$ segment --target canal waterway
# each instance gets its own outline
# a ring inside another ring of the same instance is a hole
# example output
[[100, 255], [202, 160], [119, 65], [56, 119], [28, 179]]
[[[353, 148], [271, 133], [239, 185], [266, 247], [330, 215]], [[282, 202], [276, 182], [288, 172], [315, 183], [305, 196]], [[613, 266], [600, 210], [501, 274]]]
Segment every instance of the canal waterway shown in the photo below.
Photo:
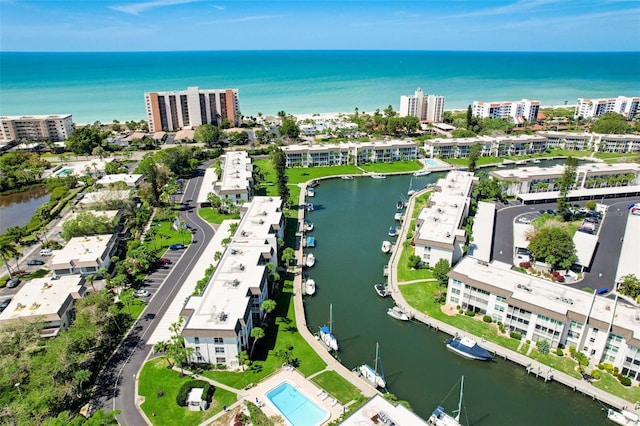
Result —
[[312, 249], [317, 263], [304, 273], [316, 281], [317, 293], [305, 301], [307, 321], [313, 332], [329, 321], [330, 304], [333, 306], [333, 326], [340, 345], [338, 357], [345, 366], [351, 369], [365, 362], [373, 366], [376, 342], [380, 344], [381, 359], [389, 390], [400, 399], [407, 400], [417, 414], [426, 419], [438, 404], [450, 411], [456, 408], [458, 401], [458, 388], [454, 388], [461, 376], [465, 376], [463, 424], [468, 425], [601, 425], [607, 422], [600, 403], [553, 382], [547, 382], [527, 374], [525, 368], [503, 360], [487, 363], [465, 360], [446, 350], [443, 340], [448, 336], [415, 322], [400, 322], [388, 316], [385, 311], [394, 304], [391, 299], [380, 299], [372, 289], [375, 283], [384, 281], [383, 268], [389, 258], [380, 251], [383, 240], [393, 240], [388, 235], [389, 227], [394, 224], [396, 201], [406, 197], [411, 184], [415, 190], [435, 181], [443, 173], [434, 173], [424, 177], [390, 176], [386, 179], [359, 178], [351, 181], [338, 179], [324, 180], [316, 189], [316, 197], [310, 200], [316, 208], [306, 216], [315, 226], [316, 247]]
[[39, 206], [49, 201], [50, 194], [46, 186], [39, 186], [22, 192], [8, 195], [0, 195], [0, 234], [4, 233], [9, 227], [16, 226], [23, 226], [28, 223]]

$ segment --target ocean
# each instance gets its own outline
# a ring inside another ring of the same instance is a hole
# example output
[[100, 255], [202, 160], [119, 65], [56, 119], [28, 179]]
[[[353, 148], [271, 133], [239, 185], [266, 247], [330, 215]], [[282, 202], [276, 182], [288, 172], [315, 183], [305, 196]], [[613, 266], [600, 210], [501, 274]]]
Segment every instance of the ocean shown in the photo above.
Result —
[[400, 96], [412, 94], [419, 86], [425, 93], [445, 96], [445, 109], [465, 108], [475, 100], [490, 101], [518, 100], [524, 98], [539, 100], [542, 105], [576, 104], [578, 97], [591, 98], [626, 96], [640, 96], [640, 52], [606, 53], [546, 53], [427, 51], [198, 51], [194, 52], [52, 53], [0, 52], [0, 115], [72, 114], [75, 123], [104, 122], [146, 119], [143, 92], [186, 89], [189, 85], [204, 88], [238, 88], [242, 115], [273, 115], [282, 110], [292, 114], [343, 112], [371, 112], [391, 106], [398, 110]]

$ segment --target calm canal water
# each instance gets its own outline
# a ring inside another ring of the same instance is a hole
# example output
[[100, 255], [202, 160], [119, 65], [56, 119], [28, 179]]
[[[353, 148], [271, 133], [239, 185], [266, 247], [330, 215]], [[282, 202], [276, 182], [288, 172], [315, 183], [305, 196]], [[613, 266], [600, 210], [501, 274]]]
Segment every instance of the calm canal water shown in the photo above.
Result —
[[0, 196], [0, 234], [5, 232], [9, 227], [16, 226], [23, 226], [29, 222], [35, 211], [39, 206], [49, 201], [50, 195], [46, 186], [41, 186], [29, 190], [14, 194], [4, 196]]
[[453, 389], [461, 375], [465, 376], [464, 404], [467, 415], [462, 417], [464, 425], [606, 425], [606, 418], [599, 403], [554, 382], [546, 383], [527, 374], [524, 368], [502, 360], [490, 364], [465, 360], [447, 351], [444, 344], [445, 335], [418, 323], [397, 321], [386, 314], [386, 310], [394, 304], [391, 299], [380, 299], [373, 290], [374, 283], [383, 281], [383, 268], [389, 258], [380, 251], [382, 240], [389, 240], [388, 229], [393, 225], [396, 201], [406, 197], [410, 184], [417, 189], [437, 180], [438, 173], [424, 177], [397, 176], [384, 179], [361, 178], [350, 181], [335, 179], [321, 182], [312, 201], [316, 209], [306, 217], [315, 224], [316, 248], [312, 249], [317, 259], [315, 266], [305, 273], [317, 283], [317, 294], [305, 301], [307, 320], [313, 332], [329, 321], [329, 304], [333, 305], [334, 331], [340, 343], [339, 359], [350, 369], [366, 362], [373, 366], [376, 342], [380, 343], [380, 353], [389, 390], [401, 399], [409, 401], [415, 412], [426, 419], [437, 405], [442, 404], [449, 411], [457, 406], [458, 388]]

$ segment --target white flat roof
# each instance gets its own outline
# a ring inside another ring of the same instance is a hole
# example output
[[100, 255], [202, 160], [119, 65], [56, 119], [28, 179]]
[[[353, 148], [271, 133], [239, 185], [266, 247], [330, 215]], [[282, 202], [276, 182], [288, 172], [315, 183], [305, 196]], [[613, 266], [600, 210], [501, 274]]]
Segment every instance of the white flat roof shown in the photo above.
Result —
[[86, 205], [110, 201], [114, 201], [118, 200], [122, 201], [127, 200], [131, 198], [131, 190], [117, 190], [103, 189], [105, 190], [94, 191], [96, 192], [85, 193], [83, 197], [79, 202], [81, 204]]
[[[427, 425], [427, 422], [416, 414], [400, 404], [394, 405], [379, 394], [375, 394], [372, 398], [341, 422], [339, 426], [362, 426], [385, 425], [408, 426], [416, 426]], [[388, 419], [387, 421], [382, 419]]]
[[616, 274], [615, 282], [618, 283], [622, 277], [629, 274], [633, 274], [640, 279], [640, 264], [638, 252], [640, 237], [640, 215], [632, 215], [629, 210], [625, 229], [623, 242], [618, 262], [618, 266]]
[[39, 316], [43, 316], [46, 321], [52, 321], [59, 320], [61, 316], [65, 312], [61, 309], [66, 305], [69, 298], [75, 295], [80, 296], [84, 293], [84, 288], [80, 283], [82, 279], [79, 275], [72, 275], [70, 276], [64, 276], [54, 280], [49, 277], [33, 279], [24, 283], [21, 288], [4, 311], [0, 315], [0, 322], [9, 321], [24, 318]]
[[222, 178], [218, 186], [220, 193], [227, 193], [248, 192], [250, 188], [250, 183], [252, 179], [252, 164], [251, 159], [245, 151], [229, 151], [222, 156]]
[[588, 267], [590, 265], [596, 246], [598, 242], [598, 236], [579, 231], [574, 234], [573, 239], [576, 251], [577, 258], [576, 263], [584, 267]]
[[[569, 191], [567, 198], [580, 197], [603, 197], [613, 195], [631, 193], [636, 193], [640, 192], [640, 185], [628, 185], [630, 186], [625, 186], [602, 188], [596, 188], [573, 190]], [[559, 191], [548, 191], [550, 192], [522, 193], [517, 195], [523, 202], [552, 199], [557, 199], [559, 196]]]
[[472, 230], [473, 234], [473, 241], [469, 247], [468, 255], [479, 260], [487, 262], [491, 261], [491, 251], [493, 239], [494, 221], [495, 220], [496, 208], [493, 203], [479, 201]]
[[17, 115], [9, 116], [0, 116], [0, 120], [31, 120], [36, 119], [34, 120], [55, 119], [62, 119], [67, 118], [73, 116], [70, 114], [51, 114], [49, 115], [27, 115], [21, 116]]
[[72, 238], [61, 250], [55, 251], [51, 260], [50, 266], [52, 270], [67, 268], [72, 264], [77, 267], [88, 266], [99, 266], [104, 260], [105, 253], [113, 236], [112, 234], [98, 235]]
[[95, 183], [107, 186], [108, 184], [118, 182], [125, 182], [128, 186], [132, 186], [138, 183], [143, 176], [142, 174], [113, 174], [109, 175], [105, 175]]
[[197, 198], [197, 203], [206, 203], [208, 194], [214, 191], [214, 184], [218, 181], [218, 177], [216, 173], [216, 169], [212, 167], [206, 169], [200, 189]]
[[528, 241], [527, 235], [533, 232], [534, 228], [533, 225], [520, 223], [516, 222], [513, 226], [514, 246], [516, 248], [527, 248], [529, 244], [529, 239]]
[[[500, 169], [492, 171], [491, 175], [500, 179], [509, 180], [518, 179], [524, 181], [539, 179], [545, 179], [562, 176], [566, 167], [562, 164], [555, 164], [557, 165], [547, 167], [529, 166], [510, 169]], [[609, 175], [613, 174], [632, 173], [636, 174], [640, 173], [640, 164], [634, 163], [594, 163], [582, 164], [577, 167], [577, 176], [582, 177], [585, 173], [589, 176]]]

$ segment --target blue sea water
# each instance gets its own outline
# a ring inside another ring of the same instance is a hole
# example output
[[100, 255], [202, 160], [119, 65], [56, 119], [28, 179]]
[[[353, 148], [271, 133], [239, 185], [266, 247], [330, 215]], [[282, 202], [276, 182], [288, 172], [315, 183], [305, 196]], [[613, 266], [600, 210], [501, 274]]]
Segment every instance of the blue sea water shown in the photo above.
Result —
[[640, 96], [640, 52], [584, 53], [453, 52], [448, 51], [199, 51], [195, 52], [55, 53], [0, 52], [0, 115], [72, 113], [76, 122], [145, 119], [144, 91], [182, 90], [189, 86], [205, 88], [238, 88], [240, 92], [240, 108], [243, 115], [274, 114], [281, 110], [295, 114], [331, 112], [373, 111], [392, 105], [397, 111], [401, 95], [412, 94], [418, 86], [426, 93], [446, 96], [445, 109], [464, 108], [475, 100], [494, 101], [528, 98], [538, 100], [544, 105], [575, 104], [578, 97]]

